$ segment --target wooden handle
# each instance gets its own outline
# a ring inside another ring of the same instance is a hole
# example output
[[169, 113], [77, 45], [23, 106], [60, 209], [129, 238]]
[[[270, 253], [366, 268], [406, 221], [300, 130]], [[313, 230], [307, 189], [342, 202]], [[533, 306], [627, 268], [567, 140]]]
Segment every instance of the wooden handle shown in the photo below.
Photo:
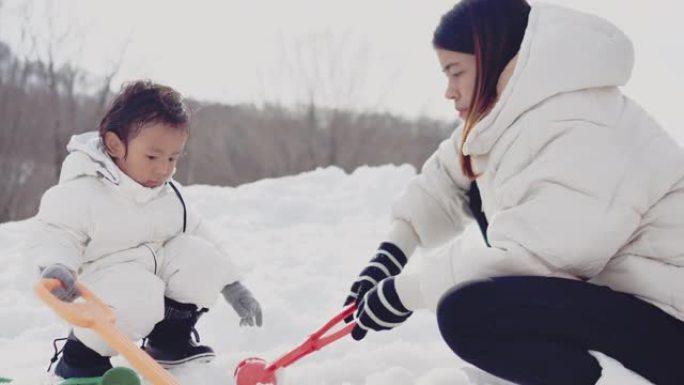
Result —
[[38, 296], [42, 300], [66, 321], [75, 326], [92, 329], [114, 349], [125, 357], [138, 373], [155, 385], [181, 385], [152, 358], [135, 344], [122, 332], [115, 326], [115, 315], [111, 308], [103, 302], [83, 284], [77, 283], [78, 288], [84, 301], [70, 302], [64, 302], [52, 294], [52, 290], [62, 284], [56, 279], [42, 279], [34, 286]]

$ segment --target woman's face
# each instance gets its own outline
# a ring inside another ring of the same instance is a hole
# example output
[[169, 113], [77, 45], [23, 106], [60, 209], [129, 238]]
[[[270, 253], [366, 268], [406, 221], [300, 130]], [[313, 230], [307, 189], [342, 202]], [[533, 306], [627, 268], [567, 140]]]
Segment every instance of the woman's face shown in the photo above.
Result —
[[436, 49], [436, 51], [441, 68], [447, 78], [447, 86], [445, 96], [448, 99], [453, 100], [455, 109], [457, 110], [461, 119], [465, 119], [471, 106], [476, 77], [476, 62], [475, 55], [441, 49]]

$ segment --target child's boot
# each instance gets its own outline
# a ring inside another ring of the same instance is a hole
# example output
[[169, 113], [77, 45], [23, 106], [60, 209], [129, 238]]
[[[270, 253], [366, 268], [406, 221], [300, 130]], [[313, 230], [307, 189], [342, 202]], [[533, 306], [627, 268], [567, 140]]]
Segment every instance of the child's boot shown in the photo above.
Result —
[[[192, 361], [209, 362], [216, 356], [213, 349], [207, 346], [199, 345], [199, 337], [194, 327], [203, 311], [198, 310], [197, 305], [181, 303], [165, 297], [165, 318], [157, 324], [148, 336], [143, 349], [163, 367], [172, 367]], [[193, 334], [197, 342], [192, 340]]]
[[101, 355], [86, 346], [80, 341], [74, 337], [70, 336], [63, 348], [63, 354], [56, 366], [54, 374], [64, 379], [73, 378], [77, 378], [100, 377], [108, 370], [112, 368], [109, 358]]

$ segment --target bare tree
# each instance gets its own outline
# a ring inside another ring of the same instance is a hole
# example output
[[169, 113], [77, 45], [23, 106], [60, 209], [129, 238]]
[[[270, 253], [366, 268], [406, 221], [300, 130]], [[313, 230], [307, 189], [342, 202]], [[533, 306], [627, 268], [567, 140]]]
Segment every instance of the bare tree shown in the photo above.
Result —
[[112, 81], [119, 74], [131, 42], [132, 40], [130, 35], [123, 43], [119, 49], [114, 51], [116, 54], [110, 57], [107, 64], [96, 92], [96, 107], [94, 112], [93, 121], [98, 121], [99, 119], [104, 113], [107, 103], [111, 96]]
[[[73, 57], [65, 57], [57, 58], [57, 52], [65, 52], [67, 45], [77, 41], [82, 45], [83, 37], [78, 35], [70, 22], [65, 28], [58, 28], [55, 24], [55, 16], [52, 2], [48, 2], [44, 15], [48, 29], [48, 33], [43, 42], [43, 52], [38, 58], [49, 93], [48, 113], [52, 119], [52, 133], [54, 176], [55, 181], [59, 179], [60, 166], [65, 153], [66, 136], [73, 127], [74, 120], [69, 121], [65, 115], [66, 110], [73, 110], [75, 108], [74, 91], [78, 75], [76, 70], [77, 60]], [[67, 105], [66, 109], [62, 104]]]
[[[279, 104], [251, 105], [228, 105], [192, 102], [193, 116], [187, 155], [179, 167], [178, 177], [182, 182], [224, 185], [235, 185], [264, 178], [295, 174], [320, 166], [335, 164], [349, 171], [363, 164], [412, 163], [418, 167], [447, 133], [442, 122], [423, 120], [411, 121], [384, 114], [357, 111], [362, 107], [358, 102], [365, 81], [369, 51], [366, 46], [327, 33], [300, 40], [283, 54], [282, 68], [291, 82], [287, 87], [301, 91], [302, 108], [286, 108]], [[49, 6], [43, 14], [37, 14], [32, 4], [43, 0], [25, 0], [21, 22], [18, 26], [21, 38], [18, 44], [11, 47], [0, 40], [0, 178], [0, 222], [34, 215], [41, 194], [55, 182], [64, 153], [64, 144], [71, 134], [89, 128], [98, 120], [111, 96], [111, 84], [122, 68], [125, 48], [111, 60], [102, 78], [91, 77], [80, 66], [78, 43], [84, 32], [74, 24], [50, 26], [47, 20], [52, 11]], [[43, 27], [34, 30], [37, 18]]]
[[355, 40], [348, 34], [336, 35], [329, 31], [303, 37], [292, 42], [281, 42], [282, 68], [290, 82], [287, 86], [289, 90], [299, 90], [298, 100], [302, 101], [306, 112], [306, 128], [309, 133], [309, 144], [308, 151], [312, 166], [338, 164], [340, 146], [342, 111], [353, 109], [363, 109], [359, 102], [368, 71], [367, 69], [370, 55], [370, 48], [368, 42]]
[[[0, 0], [0, 19], [1, 19], [3, 12], [3, 5], [4, 1], [2, 0]], [[3, 33], [2, 27], [2, 23], [0, 23], [0, 36], [2, 36], [2, 31]]]
[[110, 66], [109, 72], [105, 73], [98, 103], [83, 95], [87, 75], [80, 65], [80, 56], [83, 50], [85, 32], [73, 19], [57, 23], [52, 1], [28, 0], [16, 9], [15, 19], [19, 33], [15, 45], [17, 49], [13, 52], [7, 44], [0, 43], [0, 174], [4, 182], [0, 185], [0, 221], [28, 215], [34, 212], [40, 196], [45, 189], [57, 181], [63, 159], [66, 153], [65, 145], [71, 135], [92, 126], [92, 120], [99, 106], [103, 106], [108, 97], [110, 83], [119, 70], [124, 54]]
[[[18, 59], [7, 43], [0, 43], [0, 76], [1, 80], [0, 87], [0, 154], [2, 158], [0, 165], [0, 172], [3, 182], [0, 186], [0, 220], [13, 217], [16, 210], [17, 193], [15, 189], [21, 183], [25, 182], [26, 173], [22, 171], [22, 162], [18, 160], [23, 143], [24, 135], [18, 128], [22, 125], [28, 115], [28, 103], [24, 103], [25, 91], [32, 69], [31, 64]], [[27, 43], [27, 32], [26, 26], [23, 22], [20, 34], [20, 43]]]

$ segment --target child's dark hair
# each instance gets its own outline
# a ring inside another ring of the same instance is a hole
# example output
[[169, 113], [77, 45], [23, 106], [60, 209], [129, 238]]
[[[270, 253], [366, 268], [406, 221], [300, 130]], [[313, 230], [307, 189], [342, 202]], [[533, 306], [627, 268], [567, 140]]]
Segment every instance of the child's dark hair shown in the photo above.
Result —
[[143, 126], [150, 123], [161, 123], [187, 131], [190, 118], [190, 112], [180, 93], [172, 88], [145, 79], [124, 84], [121, 91], [114, 100], [100, 123], [99, 129], [100, 137], [104, 140], [106, 132], [114, 132], [126, 146], [138, 133]]

